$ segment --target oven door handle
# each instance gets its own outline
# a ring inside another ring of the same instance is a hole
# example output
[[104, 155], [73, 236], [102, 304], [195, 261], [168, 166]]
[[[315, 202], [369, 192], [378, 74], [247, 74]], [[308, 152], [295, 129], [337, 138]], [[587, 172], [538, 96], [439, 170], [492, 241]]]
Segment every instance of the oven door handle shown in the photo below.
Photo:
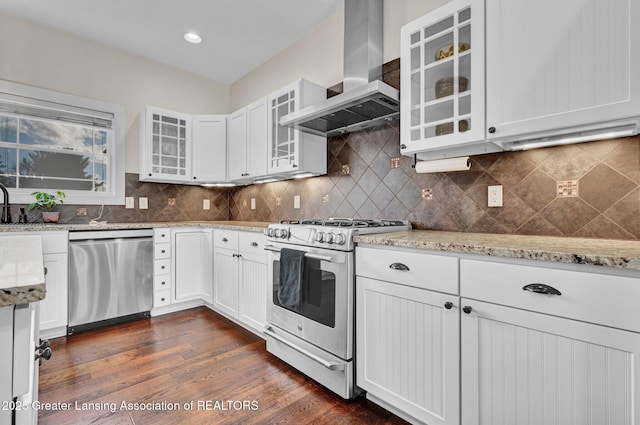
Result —
[[263, 333], [272, 338], [286, 345], [290, 348], [294, 350], [316, 362], [322, 365], [326, 368], [330, 370], [344, 370], [345, 366], [344, 364], [332, 362], [325, 360], [310, 352], [295, 345], [276, 334], [271, 326], [267, 326], [263, 331]]
[[[303, 255], [307, 258], [319, 260], [329, 262], [335, 262], [334, 258], [330, 256], [326, 256], [307, 252]], [[264, 250], [278, 253], [282, 252], [280, 251], [282, 250], [272, 245], [265, 245]]]

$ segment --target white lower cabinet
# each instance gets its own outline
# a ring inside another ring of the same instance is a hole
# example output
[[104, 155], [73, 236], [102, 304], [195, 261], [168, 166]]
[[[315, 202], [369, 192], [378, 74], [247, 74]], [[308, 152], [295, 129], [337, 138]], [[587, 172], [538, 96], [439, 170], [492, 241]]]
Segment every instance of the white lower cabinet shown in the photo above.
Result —
[[430, 424], [459, 424], [459, 313], [457, 296], [361, 277], [357, 277], [356, 288], [356, 312], [357, 334], [356, 349], [357, 385], [367, 391], [367, 398], [399, 414], [412, 422]]
[[50, 338], [66, 335], [68, 320], [68, 232], [44, 232], [39, 233], [42, 239], [43, 251], [43, 259], [45, 270], [46, 294], [45, 299], [39, 302], [40, 319], [39, 324], [42, 338]]
[[463, 298], [462, 333], [462, 425], [560, 424], [606, 424], [627, 425], [638, 424], [640, 419], [636, 416], [640, 401], [640, 334], [577, 321]]
[[413, 423], [433, 424], [459, 424], [460, 371], [459, 362], [460, 353], [459, 336], [458, 258], [452, 256], [432, 255], [416, 250], [402, 250], [390, 248], [357, 247], [356, 255], [356, 385], [367, 391], [366, 397]]
[[174, 274], [174, 291], [172, 300], [176, 302], [197, 300], [202, 298], [205, 294], [204, 301], [210, 301], [212, 273], [211, 232], [205, 229], [183, 230], [176, 229], [171, 232], [173, 236]]
[[460, 266], [462, 373], [462, 425], [554, 424], [589, 424], [636, 425], [640, 423], [640, 339], [637, 301], [640, 296], [640, 277], [612, 275], [603, 267], [572, 266], [530, 261], [518, 263], [461, 259]]
[[214, 280], [213, 303], [214, 309], [239, 322], [260, 334], [266, 324], [267, 282], [267, 265], [266, 254], [264, 250], [265, 240], [264, 236], [258, 233], [242, 232], [227, 230], [216, 230], [214, 237]]

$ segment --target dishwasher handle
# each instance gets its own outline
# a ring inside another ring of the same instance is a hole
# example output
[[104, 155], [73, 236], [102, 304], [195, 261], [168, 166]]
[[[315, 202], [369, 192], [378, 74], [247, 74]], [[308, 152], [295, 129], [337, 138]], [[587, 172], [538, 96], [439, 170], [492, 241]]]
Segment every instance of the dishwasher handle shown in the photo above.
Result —
[[69, 232], [69, 241], [97, 240], [98, 239], [115, 239], [140, 238], [153, 237], [153, 229], [133, 229], [129, 230], [103, 230], [81, 231], [73, 231]]

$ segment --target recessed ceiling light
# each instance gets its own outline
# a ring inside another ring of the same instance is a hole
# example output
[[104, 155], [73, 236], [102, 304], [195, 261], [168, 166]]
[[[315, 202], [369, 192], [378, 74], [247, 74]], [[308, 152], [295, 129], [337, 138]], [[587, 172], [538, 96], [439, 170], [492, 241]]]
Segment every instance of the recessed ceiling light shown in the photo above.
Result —
[[203, 40], [202, 39], [198, 34], [190, 32], [184, 34], [184, 39], [189, 42], [192, 43], [197, 44], [201, 42]]

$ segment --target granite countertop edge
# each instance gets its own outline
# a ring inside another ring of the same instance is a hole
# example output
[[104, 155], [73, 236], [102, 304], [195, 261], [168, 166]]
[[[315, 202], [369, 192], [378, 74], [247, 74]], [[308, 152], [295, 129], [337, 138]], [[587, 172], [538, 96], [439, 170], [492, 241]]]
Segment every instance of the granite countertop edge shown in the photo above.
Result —
[[418, 230], [410, 231], [356, 236], [354, 240], [359, 244], [377, 245], [448, 252], [512, 258], [609, 267], [640, 271], [640, 241], [563, 237], [490, 234]]
[[45, 282], [40, 284], [19, 286], [10, 288], [6, 288], [0, 289], [0, 307], [23, 304], [40, 301], [44, 299], [46, 294], [46, 286]]
[[45, 224], [39, 223], [20, 225], [16, 224], [0, 226], [0, 233], [21, 232], [71, 231], [119, 230], [150, 228], [196, 227], [209, 228], [217, 228], [233, 230], [256, 232], [263, 232], [269, 223], [265, 222], [225, 221], [180, 221], [178, 222], [143, 222], [121, 223], [81, 224]]

